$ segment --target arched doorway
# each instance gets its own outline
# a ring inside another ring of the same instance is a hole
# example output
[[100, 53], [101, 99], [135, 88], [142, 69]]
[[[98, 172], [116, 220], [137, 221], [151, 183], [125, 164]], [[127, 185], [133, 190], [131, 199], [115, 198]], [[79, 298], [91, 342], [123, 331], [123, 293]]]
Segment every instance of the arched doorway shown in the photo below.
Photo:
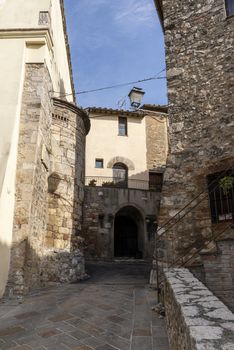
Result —
[[120, 187], [127, 187], [128, 181], [128, 168], [125, 164], [121, 163], [115, 163], [113, 167], [113, 176], [115, 184], [120, 185], [122, 186]]
[[139, 211], [134, 207], [130, 206], [127, 206], [119, 210], [115, 217], [114, 230], [114, 257], [138, 258], [142, 258], [143, 254], [143, 220], [141, 215]]

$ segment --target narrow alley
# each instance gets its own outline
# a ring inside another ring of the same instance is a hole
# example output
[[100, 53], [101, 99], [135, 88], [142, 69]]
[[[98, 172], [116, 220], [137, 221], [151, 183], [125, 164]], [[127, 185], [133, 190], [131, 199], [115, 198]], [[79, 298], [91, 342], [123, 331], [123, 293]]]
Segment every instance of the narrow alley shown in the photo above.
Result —
[[150, 267], [144, 263], [126, 264], [122, 263], [87, 264], [87, 271], [92, 277], [83, 283], [55, 286], [42, 290], [35, 291], [20, 304], [12, 300], [2, 304], [0, 310], [0, 349], [28, 350], [32, 349], [39, 350], [63, 350], [67, 349], [80, 350], [112, 350], [116, 349], [123, 350], [169, 350], [166, 331], [165, 320], [152, 310], [152, 306], [155, 305], [155, 292], [149, 289], [148, 282]]

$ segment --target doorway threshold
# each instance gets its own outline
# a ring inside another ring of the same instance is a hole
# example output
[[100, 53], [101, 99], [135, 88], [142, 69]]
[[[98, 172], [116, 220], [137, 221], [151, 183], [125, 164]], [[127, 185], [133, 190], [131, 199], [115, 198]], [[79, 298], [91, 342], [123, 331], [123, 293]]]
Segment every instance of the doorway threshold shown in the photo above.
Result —
[[144, 264], [148, 264], [149, 262], [143, 259], [138, 259], [131, 257], [133, 258], [129, 257], [130, 258], [126, 257], [121, 257], [123, 258], [119, 257], [121, 258], [114, 258], [114, 260], [113, 261], [117, 263], [125, 263], [134, 264], [139, 263]]

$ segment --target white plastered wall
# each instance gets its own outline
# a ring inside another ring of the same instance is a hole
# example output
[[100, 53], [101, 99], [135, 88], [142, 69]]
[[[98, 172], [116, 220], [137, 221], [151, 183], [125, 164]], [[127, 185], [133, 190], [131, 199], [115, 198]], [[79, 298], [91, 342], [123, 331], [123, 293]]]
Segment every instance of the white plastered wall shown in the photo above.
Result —
[[50, 7], [50, 0], [0, 0], [0, 29], [11, 29], [34, 28], [38, 27], [38, 15], [40, 11], [48, 11]]
[[[63, 23], [61, 9], [59, 0], [0, 0], [0, 30], [15, 29], [36, 29], [45, 28], [45, 25], [39, 25], [39, 15], [40, 11], [45, 11], [50, 12], [53, 44], [54, 44], [53, 53], [49, 50], [46, 54], [45, 59], [52, 78], [54, 91], [68, 94], [67, 99], [69, 101], [73, 101], [71, 80], [65, 41], [63, 33]], [[27, 42], [32, 42], [36, 40], [31, 39]], [[55, 95], [58, 97], [61, 95], [57, 94]]]
[[0, 116], [1, 120], [0, 137], [0, 224], [0, 257], [1, 261], [0, 266], [0, 298], [4, 291], [9, 269], [10, 254], [10, 250], [12, 239], [13, 215], [14, 215], [15, 177], [16, 172], [17, 152], [21, 100], [24, 75], [24, 55], [25, 47], [23, 42], [18, 40], [5, 41], [0, 40], [0, 75], [4, 84], [0, 84]]
[[[64, 36], [60, 34], [63, 33], [63, 27], [62, 16], [60, 6], [60, 0], [52, 0], [51, 19], [52, 23], [52, 27], [54, 47], [54, 58], [52, 68], [52, 79], [54, 87], [54, 91], [68, 94], [72, 94], [72, 90], [71, 83], [69, 67], [68, 63], [67, 58], [66, 46]], [[71, 102], [73, 101], [73, 96], [66, 96], [66, 99]], [[55, 93], [55, 97], [59, 97], [59, 95]]]
[[[146, 159], [146, 142], [145, 119], [141, 117], [128, 117], [128, 136], [118, 136], [118, 115], [107, 115], [105, 116], [90, 114], [91, 125], [91, 129], [86, 139], [86, 176], [101, 176], [112, 177], [113, 173], [112, 169], [107, 167], [108, 162], [115, 157], [123, 157], [128, 159], [134, 164], [135, 170], [129, 170], [129, 177], [145, 180], [148, 180], [147, 164]], [[102, 169], [95, 168], [95, 158], [100, 158], [104, 160], [104, 168]]]

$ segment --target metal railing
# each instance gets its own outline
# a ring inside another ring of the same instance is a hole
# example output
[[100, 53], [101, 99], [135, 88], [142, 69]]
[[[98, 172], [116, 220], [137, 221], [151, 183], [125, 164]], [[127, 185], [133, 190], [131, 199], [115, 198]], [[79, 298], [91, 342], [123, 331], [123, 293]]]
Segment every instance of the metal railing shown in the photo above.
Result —
[[148, 181], [144, 180], [134, 179], [124, 179], [119, 177], [115, 177], [95, 176], [87, 176], [85, 179], [85, 185], [88, 186], [95, 187], [95, 186], [99, 187], [103, 187], [124, 188], [128, 188], [143, 189], [147, 190], [149, 189], [149, 185]]
[[154, 184], [150, 184], [150, 182], [146, 180], [138, 179], [131, 178], [125, 179], [118, 177], [93, 176], [86, 176], [85, 179], [85, 184], [86, 186], [95, 187], [122, 188], [146, 190], [159, 191], [161, 190], [161, 187]]
[[[157, 283], [160, 291], [160, 284], [163, 283], [163, 275], [161, 275], [161, 268], [179, 267], [186, 266], [190, 266], [199, 262], [199, 254], [205, 250], [209, 251], [210, 249], [215, 248], [215, 242], [223, 236], [228, 231], [233, 229], [234, 218], [233, 187], [230, 191], [230, 196], [220, 196], [220, 179], [226, 176], [231, 172], [229, 168], [217, 176], [213, 181], [209, 182], [207, 188], [201, 192], [189, 202], [161, 227], [158, 227], [155, 239], [155, 257], [158, 281]], [[217, 203], [216, 197], [217, 193], [224, 202], [229, 201], [226, 206], [215, 206], [216, 218], [226, 217], [226, 220], [218, 220], [214, 221], [212, 215], [212, 201]], [[224, 208], [226, 210], [228, 215], [225, 216]], [[211, 222], [217, 224], [211, 227]]]

